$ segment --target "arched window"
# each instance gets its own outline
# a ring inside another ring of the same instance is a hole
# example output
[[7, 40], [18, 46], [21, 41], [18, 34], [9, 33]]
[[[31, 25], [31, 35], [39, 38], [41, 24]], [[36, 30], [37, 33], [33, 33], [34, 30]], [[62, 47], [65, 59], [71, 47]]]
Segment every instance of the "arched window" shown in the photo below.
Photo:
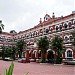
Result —
[[62, 31], [62, 25], [60, 25], [60, 31]]
[[75, 22], [74, 20], [74, 24], [75, 26]]
[[67, 53], [67, 58], [70, 58], [68, 57], [72, 58], [72, 51], [68, 50]]
[[68, 41], [68, 37], [66, 36], [64, 40], [67, 42]]
[[50, 32], [48, 31], [50, 30], [46, 29], [46, 33]]
[[70, 22], [69, 22], [68, 25], [70, 28], [72, 23]]
[[64, 26], [65, 30], [67, 28], [67, 24], [65, 22]]
[[50, 28], [51, 33], [52, 32], [52, 28]]
[[59, 28], [58, 27], [57, 25], [56, 27], [56, 32], [57, 32]]
[[68, 37], [70, 38], [70, 41], [73, 41], [73, 36]]

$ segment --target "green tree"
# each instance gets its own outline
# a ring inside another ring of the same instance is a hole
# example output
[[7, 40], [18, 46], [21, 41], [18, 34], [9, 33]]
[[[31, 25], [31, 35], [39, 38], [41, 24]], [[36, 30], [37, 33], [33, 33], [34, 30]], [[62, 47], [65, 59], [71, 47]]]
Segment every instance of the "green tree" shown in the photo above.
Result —
[[4, 24], [3, 26], [2, 21], [0, 21], [0, 33], [1, 35], [3, 28], [4, 30]]
[[61, 58], [63, 51], [63, 44], [62, 46], [63, 39], [59, 36], [56, 35], [53, 39], [51, 43], [53, 48], [53, 50], [55, 50], [57, 54], [56, 60], [56, 64], [57, 62], [58, 64], [62, 62], [61, 59]]
[[75, 49], [75, 28], [74, 31], [71, 32], [71, 33], [73, 37], [72, 43]]
[[26, 49], [24, 49], [26, 46], [26, 42], [23, 40], [18, 40], [16, 45], [18, 49], [19, 58], [23, 57], [22, 56], [22, 52]]
[[42, 62], [45, 62], [46, 53], [49, 47], [49, 42], [46, 36], [45, 37], [41, 37], [38, 41], [38, 48], [41, 50], [42, 54]]
[[15, 46], [11, 46], [13, 47], [9, 47], [5, 48], [5, 46], [2, 51], [2, 57], [4, 60], [5, 57], [9, 57], [15, 60], [15, 56], [18, 50], [17, 49]]
[[15, 61], [15, 56], [18, 51], [17, 47], [15, 46], [10, 47], [12, 48], [12, 57]]

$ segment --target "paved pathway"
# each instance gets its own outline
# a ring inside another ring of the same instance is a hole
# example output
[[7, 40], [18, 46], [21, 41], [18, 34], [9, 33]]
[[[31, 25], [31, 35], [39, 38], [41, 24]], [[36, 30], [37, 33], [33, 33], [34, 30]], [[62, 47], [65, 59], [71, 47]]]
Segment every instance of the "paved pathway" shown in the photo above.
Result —
[[[26, 73], [29, 72], [28, 75], [75, 75], [75, 66], [73, 65], [57, 65], [45, 64], [33, 63], [35, 62], [27, 63], [22, 63], [14, 62], [15, 67], [14, 68], [14, 74], [12, 75], [24, 75], [25, 71]], [[8, 61], [4, 61], [0, 60], [0, 73], [3, 75], [4, 75], [4, 71], [6, 67], [7, 68], [10, 66], [11, 62], [11, 61], [6, 62]]]

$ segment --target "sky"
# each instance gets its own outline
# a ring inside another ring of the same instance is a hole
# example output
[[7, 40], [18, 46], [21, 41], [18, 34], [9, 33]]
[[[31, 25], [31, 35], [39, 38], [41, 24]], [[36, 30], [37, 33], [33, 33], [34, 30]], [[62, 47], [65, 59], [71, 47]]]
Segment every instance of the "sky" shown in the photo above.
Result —
[[16, 32], [23, 31], [24, 31], [35, 26], [39, 24], [40, 18], [42, 18], [42, 21], [46, 13], [50, 15], [51, 17], [53, 12], [54, 12], [56, 17], [65, 16], [66, 16], [72, 13], [72, 11], [75, 11], [75, 0], [0, 0], [0, 20], [2, 20], [2, 24], [4, 24], [4, 26], [5, 26], [3, 31], [6, 32], [10, 32], [11, 30], [15, 30]]

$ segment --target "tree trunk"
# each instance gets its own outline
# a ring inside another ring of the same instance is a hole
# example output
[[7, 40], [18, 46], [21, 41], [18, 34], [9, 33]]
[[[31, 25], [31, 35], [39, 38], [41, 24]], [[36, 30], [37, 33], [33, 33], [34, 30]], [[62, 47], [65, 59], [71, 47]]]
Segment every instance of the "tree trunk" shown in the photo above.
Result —
[[20, 50], [19, 52], [19, 58], [23, 57], [22, 56], [22, 52]]
[[45, 62], [46, 54], [45, 52], [42, 52], [42, 62], [44, 63]]

